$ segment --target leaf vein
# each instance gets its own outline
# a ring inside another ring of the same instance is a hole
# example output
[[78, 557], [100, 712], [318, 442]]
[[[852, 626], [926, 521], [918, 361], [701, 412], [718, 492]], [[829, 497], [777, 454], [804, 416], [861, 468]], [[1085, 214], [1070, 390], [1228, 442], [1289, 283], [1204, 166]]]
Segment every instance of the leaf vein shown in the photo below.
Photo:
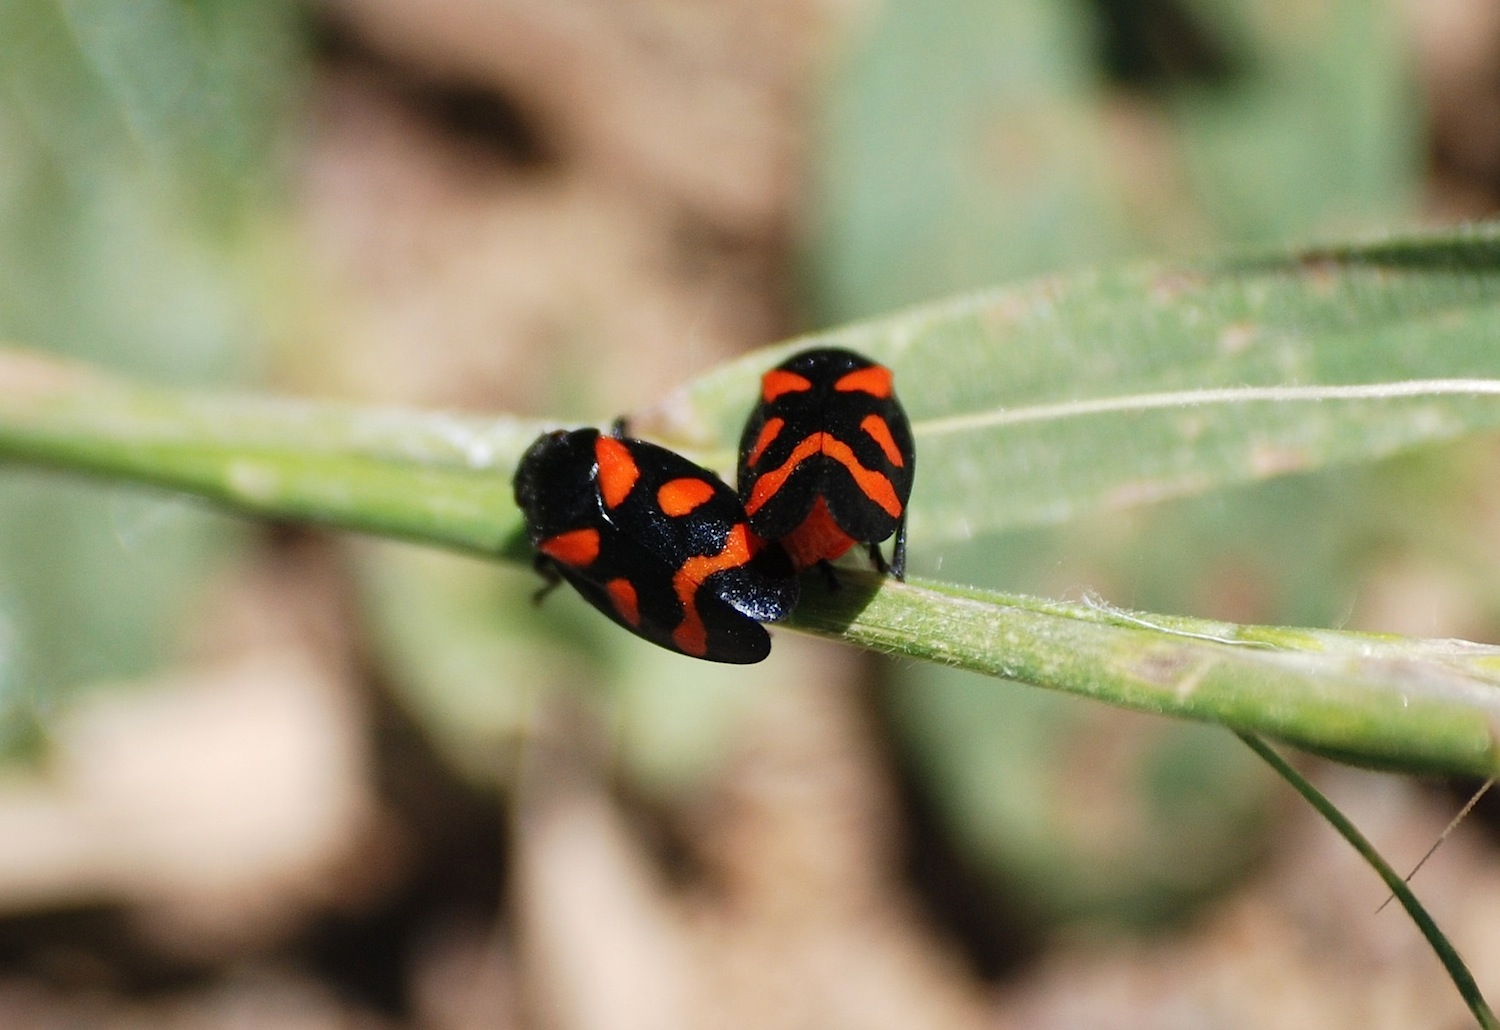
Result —
[[913, 431], [919, 437], [932, 437], [1001, 426], [1110, 413], [1239, 404], [1404, 399], [1443, 396], [1500, 396], [1500, 379], [1455, 378], [1411, 380], [1384, 383], [1227, 387], [1155, 392], [1085, 399], [971, 413], [914, 422]]

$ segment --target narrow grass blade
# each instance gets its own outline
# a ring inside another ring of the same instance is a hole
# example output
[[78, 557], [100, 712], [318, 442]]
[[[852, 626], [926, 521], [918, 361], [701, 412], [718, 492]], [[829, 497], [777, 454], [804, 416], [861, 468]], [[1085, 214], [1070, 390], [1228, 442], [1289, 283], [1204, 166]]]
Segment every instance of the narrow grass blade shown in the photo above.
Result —
[[1376, 872], [1398, 899], [1442, 963], [1458, 991], [1483, 1030], [1500, 1030], [1500, 1022], [1487, 1004], [1466, 964], [1401, 876], [1395, 872], [1363, 834], [1325, 797], [1304, 777], [1254, 734], [1239, 732], [1240, 738], [1315, 808]]

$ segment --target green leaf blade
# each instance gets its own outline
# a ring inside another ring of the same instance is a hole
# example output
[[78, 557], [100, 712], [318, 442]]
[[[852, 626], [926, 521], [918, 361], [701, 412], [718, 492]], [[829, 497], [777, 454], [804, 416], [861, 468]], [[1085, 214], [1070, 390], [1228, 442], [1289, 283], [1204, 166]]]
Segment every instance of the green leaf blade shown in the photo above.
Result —
[[544, 426], [527, 420], [475, 417], [245, 396], [200, 394], [142, 387], [33, 355], [13, 352], [0, 355], [0, 458], [119, 478], [190, 493], [234, 510], [271, 517], [292, 518], [493, 555], [510, 546], [522, 529], [509, 482], [516, 462]]
[[737, 363], [690, 386], [664, 408], [670, 433], [697, 446], [710, 465], [727, 468], [757, 375], [791, 349], [814, 345], [850, 346], [891, 364], [917, 439], [918, 477], [911, 510], [913, 547], [1070, 519], [1087, 513], [1353, 461], [1377, 459], [1413, 446], [1500, 426], [1495, 345], [1500, 342], [1500, 231], [1489, 225], [1450, 235], [1199, 267], [1144, 267], [1044, 280], [949, 301], [802, 340]]

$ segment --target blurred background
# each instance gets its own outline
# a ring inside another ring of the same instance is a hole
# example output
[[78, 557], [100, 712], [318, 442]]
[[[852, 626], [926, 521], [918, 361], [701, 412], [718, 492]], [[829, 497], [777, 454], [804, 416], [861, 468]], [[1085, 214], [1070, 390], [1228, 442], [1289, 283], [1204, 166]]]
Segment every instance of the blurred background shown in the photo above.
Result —
[[[1463, 1027], [1467, 1018], [1435, 960], [1365, 866], [1228, 735], [779, 633], [771, 660], [743, 670], [687, 661], [625, 635], [565, 591], [533, 609], [530, 573], [394, 543], [228, 519], [182, 499], [7, 467], [0, 485], [0, 1027], [366, 1028]], [[965, 289], [1122, 259], [1213, 254], [1487, 217], [1500, 205], [1500, 7], [1487, 0], [502, 0], [0, 0], [0, 337], [162, 383], [595, 421], [650, 406], [691, 376], [754, 346]], [[916, 574], [1157, 611], [1500, 641], [1500, 446], [1481, 440], [1359, 469], [1306, 476], [933, 550], [911, 541]], [[1415, 884], [1492, 996], [1500, 995], [1500, 850], [1484, 813], [1451, 838]], [[1317, 780], [1399, 868], [1419, 857], [1474, 785], [1425, 783], [1306, 762]]]

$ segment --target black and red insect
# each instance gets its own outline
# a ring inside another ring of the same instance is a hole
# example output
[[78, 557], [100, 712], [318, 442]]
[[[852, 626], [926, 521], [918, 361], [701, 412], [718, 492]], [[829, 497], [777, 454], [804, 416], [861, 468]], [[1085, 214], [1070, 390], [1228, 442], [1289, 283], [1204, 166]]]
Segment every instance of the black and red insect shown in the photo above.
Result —
[[[738, 489], [755, 535], [783, 543], [798, 571], [839, 558], [856, 543], [864, 543], [877, 569], [904, 578], [907, 505], [914, 475], [914, 444], [908, 420], [896, 396], [891, 370], [854, 352], [834, 347], [802, 351], [763, 375], [760, 399], [747, 421], [739, 448]], [[878, 544], [895, 534], [890, 566], [883, 559]]]
[[796, 603], [799, 584], [784, 548], [754, 536], [738, 496], [712, 472], [667, 449], [626, 436], [618, 423], [611, 435], [592, 428], [543, 434], [525, 451], [514, 479], [514, 493], [537, 557], [537, 569], [552, 583], [565, 578], [592, 604], [622, 626], [662, 647], [709, 661], [744, 664], [762, 661], [770, 651], [769, 635], [760, 623], [785, 618]]

